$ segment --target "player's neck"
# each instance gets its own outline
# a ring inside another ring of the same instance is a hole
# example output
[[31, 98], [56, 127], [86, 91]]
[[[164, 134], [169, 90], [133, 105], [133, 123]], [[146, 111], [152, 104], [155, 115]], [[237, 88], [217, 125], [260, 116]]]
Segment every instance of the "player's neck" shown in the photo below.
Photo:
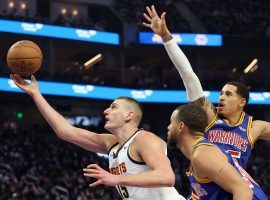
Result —
[[120, 145], [122, 145], [135, 133], [138, 129], [138, 127], [132, 126], [125, 126], [120, 128], [116, 131], [115, 131], [114, 135], [116, 136]]
[[241, 115], [243, 111], [241, 110], [237, 112], [228, 116], [227, 118], [226, 116], [226, 119], [230, 125], [234, 126], [235, 125], [238, 123], [241, 117]]
[[183, 137], [177, 146], [185, 156], [187, 158], [190, 160], [192, 155], [193, 150], [196, 144], [198, 139], [202, 137], [198, 136], [200, 137], [196, 136], [196, 137], [190, 135], [186, 137]]

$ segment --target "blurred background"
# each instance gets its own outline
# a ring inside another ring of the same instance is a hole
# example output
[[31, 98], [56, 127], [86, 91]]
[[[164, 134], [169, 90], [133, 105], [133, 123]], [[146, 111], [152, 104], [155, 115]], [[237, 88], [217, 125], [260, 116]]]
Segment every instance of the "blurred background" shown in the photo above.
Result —
[[[245, 83], [251, 91], [267, 94], [269, 90], [270, 60], [270, 2], [266, 0], [166, 0], [156, 1], [150, 0], [22, 0], [0, 0], [0, 78], [8, 78], [10, 73], [6, 63], [6, 54], [11, 45], [20, 40], [30, 40], [39, 45], [43, 53], [43, 65], [36, 75], [37, 80], [99, 86], [165, 91], [176, 90], [185, 90], [182, 82], [159, 39], [148, 30], [142, 26], [143, 14], [147, 5], [155, 5], [159, 14], [163, 11], [167, 12], [166, 17], [167, 23], [199, 78], [205, 90], [212, 91], [219, 91], [225, 82], [233, 80]], [[91, 163], [97, 163], [105, 168], [109, 167], [106, 158], [90, 152], [58, 139], [36, 108], [31, 98], [26, 94], [0, 91], [0, 199], [59, 199], [82, 200], [86, 199], [101, 200], [120, 199], [114, 187], [99, 186], [93, 190], [87, 185], [94, 180], [83, 178], [82, 168]], [[47, 94], [45, 97], [72, 125], [103, 133], [103, 110], [112, 102], [107, 99], [68, 97]], [[176, 103], [151, 103], [143, 103], [144, 117], [141, 127], [153, 132], [166, 140], [167, 128], [171, 112], [180, 104]], [[270, 142], [260, 141], [256, 144], [249, 162], [247, 170], [262, 187], [270, 199], [270, 166], [269, 156]], [[178, 150], [169, 150], [169, 157], [176, 175], [176, 189], [186, 197], [189, 193], [188, 181], [185, 175], [188, 162]], [[250, 104], [245, 111], [258, 119], [270, 121], [270, 114], [267, 104]], [[99, 53], [103, 53], [103, 60], [91, 69], [85, 70], [82, 64]], [[186, 36], [195, 38], [184, 44]], [[61, 88], [54, 87], [55, 93], [60, 92]], [[211, 41], [212, 36], [218, 36], [217, 40]], [[147, 31], [150, 36], [143, 37]]]

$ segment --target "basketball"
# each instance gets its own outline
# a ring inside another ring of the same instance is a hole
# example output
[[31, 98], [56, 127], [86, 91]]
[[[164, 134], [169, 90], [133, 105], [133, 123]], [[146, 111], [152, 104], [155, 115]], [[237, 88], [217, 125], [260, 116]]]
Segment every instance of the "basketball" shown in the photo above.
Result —
[[21, 76], [29, 76], [33, 74], [39, 70], [42, 63], [42, 53], [39, 47], [34, 42], [26, 40], [22, 40], [17, 42], [11, 46], [7, 54], [7, 64], [9, 68], [12, 72]]

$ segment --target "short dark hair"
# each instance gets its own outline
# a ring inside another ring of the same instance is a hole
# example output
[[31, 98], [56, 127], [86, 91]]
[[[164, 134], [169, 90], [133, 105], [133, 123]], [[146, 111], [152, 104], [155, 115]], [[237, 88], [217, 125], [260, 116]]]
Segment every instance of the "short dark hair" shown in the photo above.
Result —
[[139, 110], [139, 112], [136, 118], [136, 119], [139, 125], [142, 119], [143, 113], [143, 109], [141, 103], [134, 99], [134, 98], [123, 96], [121, 96], [117, 98], [114, 100], [121, 99], [126, 100], [128, 102], [135, 105]]
[[246, 99], [246, 104], [248, 104], [249, 98], [249, 91], [247, 87], [247, 86], [242, 83], [234, 81], [230, 81], [232, 82], [227, 82], [226, 84], [232, 85], [236, 87], [237, 88], [236, 93], [241, 96], [241, 97]]
[[195, 105], [187, 104], [186, 105], [182, 105], [178, 107], [177, 106], [178, 114], [177, 112], [176, 120], [179, 122], [184, 122], [185, 125], [190, 129], [194, 131], [196, 131], [204, 133], [206, 126], [207, 128], [208, 122], [206, 112], [199, 106]]

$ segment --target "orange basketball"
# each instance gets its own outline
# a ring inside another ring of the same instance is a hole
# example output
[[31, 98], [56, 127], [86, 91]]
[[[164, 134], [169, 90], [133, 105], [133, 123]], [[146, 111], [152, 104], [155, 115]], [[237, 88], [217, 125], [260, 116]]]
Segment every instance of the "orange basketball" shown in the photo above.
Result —
[[22, 40], [17, 42], [11, 46], [7, 54], [7, 63], [9, 68], [12, 72], [22, 76], [28, 76], [33, 74], [39, 70], [42, 63], [42, 53], [40, 49], [36, 44], [31, 41], [26, 40]]

